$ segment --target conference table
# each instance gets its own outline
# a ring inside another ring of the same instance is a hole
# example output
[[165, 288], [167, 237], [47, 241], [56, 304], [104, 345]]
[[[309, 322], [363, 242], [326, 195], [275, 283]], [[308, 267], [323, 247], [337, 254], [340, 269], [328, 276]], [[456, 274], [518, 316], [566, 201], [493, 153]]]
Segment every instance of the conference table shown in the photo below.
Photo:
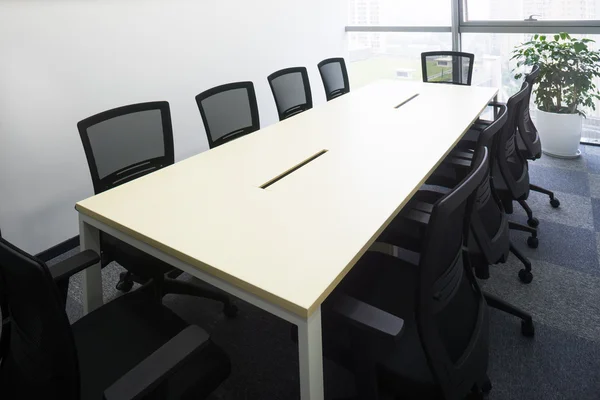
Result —
[[[456, 144], [497, 93], [495, 88], [394, 81], [377, 82], [298, 115], [78, 203], [81, 248], [99, 251], [99, 232], [103, 231], [201, 280], [217, 287], [298, 327], [300, 390], [302, 400], [323, 400], [323, 382], [321, 327], [321, 304]], [[102, 305], [102, 281], [99, 264], [83, 271], [84, 312], [89, 312]]]

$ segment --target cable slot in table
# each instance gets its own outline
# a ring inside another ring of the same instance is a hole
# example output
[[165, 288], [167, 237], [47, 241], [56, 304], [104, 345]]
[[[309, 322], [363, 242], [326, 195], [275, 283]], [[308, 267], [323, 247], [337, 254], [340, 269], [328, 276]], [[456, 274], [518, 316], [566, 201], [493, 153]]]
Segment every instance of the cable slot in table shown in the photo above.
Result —
[[401, 107], [407, 103], [411, 101], [420, 95], [421, 94], [417, 93], [396, 106], [393, 108], [397, 109]]
[[303, 161], [290, 169], [270, 180], [260, 186], [261, 189], [265, 189], [282, 179], [291, 174], [295, 171], [301, 168], [326, 153], [328, 150], [324, 149]]

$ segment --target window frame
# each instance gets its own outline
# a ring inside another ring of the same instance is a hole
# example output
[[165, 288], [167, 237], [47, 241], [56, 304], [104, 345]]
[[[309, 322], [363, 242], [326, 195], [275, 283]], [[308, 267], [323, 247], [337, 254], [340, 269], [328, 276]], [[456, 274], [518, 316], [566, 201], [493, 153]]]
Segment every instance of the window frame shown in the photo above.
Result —
[[462, 51], [461, 37], [462, 33], [532, 34], [555, 34], [561, 32], [566, 32], [570, 34], [581, 34], [600, 35], [600, 20], [537, 20], [533, 21], [525, 20], [479, 20], [469, 21], [465, 20], [464, 7], [466, 0], [446, 0], [451, 2], [451, 24], [447, 26], [386, 26], [364, 25], [349, 25], [345, 27], [345, 32], [425, 32], [430, 33], [443, 32], [451, 32], [452, 51]]

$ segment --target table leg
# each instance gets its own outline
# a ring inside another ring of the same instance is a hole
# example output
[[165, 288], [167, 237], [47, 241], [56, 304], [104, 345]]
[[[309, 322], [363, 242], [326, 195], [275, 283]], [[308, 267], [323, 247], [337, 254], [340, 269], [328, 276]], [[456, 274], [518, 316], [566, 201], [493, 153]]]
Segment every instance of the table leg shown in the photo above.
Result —
[[323, 371], [322, 341], [321, 332], [321, 312], [320, 307], [306, 320], [298, 325], [298, 335], [300, 374], [301, 400], [324, 400]]
[[[101, 265], [99, 263], [84, 270], [82, 274], [83, 309], [84, 315], [102, 306], [103, 302], [102, 277], [101, 272]], [[80, 233], [80, 250], [93, 250], [100, 254], [100, 246], [99, 233], [98, 229], [88, 224], [80, 217], [79, 223]]]

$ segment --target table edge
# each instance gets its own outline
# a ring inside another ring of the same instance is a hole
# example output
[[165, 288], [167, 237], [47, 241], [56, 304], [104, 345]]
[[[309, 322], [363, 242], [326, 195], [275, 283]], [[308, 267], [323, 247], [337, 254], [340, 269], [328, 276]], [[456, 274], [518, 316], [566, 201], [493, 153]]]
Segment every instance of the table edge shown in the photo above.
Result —
[[274, 305], [281, 307], [287, 311], [306, 320], [317, 308], [320, 302], [316, 302], [312, 307], [305, 308], [246, 282], [209, 265], [184, 254], [172, 248], [150, 238], [122, 225], [107, 218], [87, 208], [79, 203], [75, 205], [76, 211], [88, 217], [119, 231], [124, 234], [144, 243], [165, 254], [175, 258], [182, 262], [220, 279], [260, 298]]

